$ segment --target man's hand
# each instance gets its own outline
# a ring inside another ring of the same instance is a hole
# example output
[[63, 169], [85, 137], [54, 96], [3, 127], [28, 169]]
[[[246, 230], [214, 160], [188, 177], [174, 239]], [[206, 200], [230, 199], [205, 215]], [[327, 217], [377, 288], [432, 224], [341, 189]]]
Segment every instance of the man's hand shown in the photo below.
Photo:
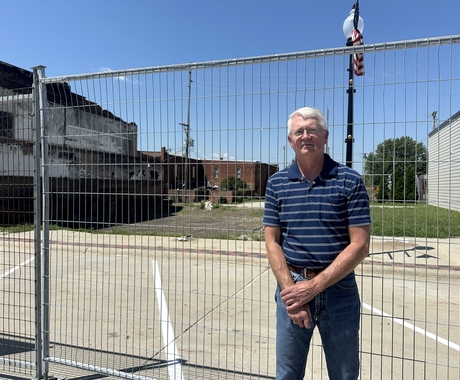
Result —
[[304, 281], [300, 281], [295, 284], [291, 286], [287, 287], [280, 293], [282, 302], [285, 303], [288, 313], [295, 313], [295, 310], [305, 305], [310, 301], [319, 293], [315, 291], [314, 280], [306, 280]]
[[311, 323], [311, 313], [310, 308], [308, 304], [306, 304], [302, 306], [291, 311], [288, 311], [288, 315], [291, 320], [300, 327], [304, 327], [308, 329], [312, 328]]

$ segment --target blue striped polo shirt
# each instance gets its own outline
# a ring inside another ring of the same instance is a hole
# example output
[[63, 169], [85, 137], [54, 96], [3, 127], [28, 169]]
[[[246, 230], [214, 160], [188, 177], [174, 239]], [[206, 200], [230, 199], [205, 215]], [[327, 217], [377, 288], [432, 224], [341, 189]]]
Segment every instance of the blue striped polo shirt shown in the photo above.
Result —
[[267, 182], [263, 223], [266, 226], [280, 227], [282, 232], [282, 248], [288, 263], [296, 267], [318, 269], [327, 267], [349, 243], [348, 227], [370, 225], [369, 199], [361, 176], [355, 171], [331, 159], [329, 155], [325, 154], [324, 166], [320, 174], [314, 181], [310, 182], [303, 177], [296, 161], [289, 167], [272, 175]]

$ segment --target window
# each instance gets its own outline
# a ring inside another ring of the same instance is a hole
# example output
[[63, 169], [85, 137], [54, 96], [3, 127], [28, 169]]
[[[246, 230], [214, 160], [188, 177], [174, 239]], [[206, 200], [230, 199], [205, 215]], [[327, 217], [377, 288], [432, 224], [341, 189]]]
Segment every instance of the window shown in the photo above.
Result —
[[238, 166], [236, 169], [236, 178], [239, 178], [237, 179], [241, 178], [241, 167]]
[[217, 166], [215, 167], [214, 168], [214, 174], [213, 174], [215, 179], [218, 179], [219, 177], [219, 167]]

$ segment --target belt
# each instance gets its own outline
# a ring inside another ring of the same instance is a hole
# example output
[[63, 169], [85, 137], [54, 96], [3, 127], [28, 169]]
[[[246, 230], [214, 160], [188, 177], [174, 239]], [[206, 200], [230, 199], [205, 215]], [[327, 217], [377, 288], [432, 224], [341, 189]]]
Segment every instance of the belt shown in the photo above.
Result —
[[315, 277], [324, 270], [324, 268], [318, 269], [304, 268], [300, 268], [292, 266], [288, 263], [287, 265], [290, 271], [294, 272], [302, 276], [302, 277], [311, 279]]

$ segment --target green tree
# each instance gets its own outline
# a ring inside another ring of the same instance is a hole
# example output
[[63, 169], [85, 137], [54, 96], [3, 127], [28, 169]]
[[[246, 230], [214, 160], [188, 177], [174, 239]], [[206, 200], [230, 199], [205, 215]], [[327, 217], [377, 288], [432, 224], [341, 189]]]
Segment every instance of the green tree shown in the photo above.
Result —
[[220, 183], [220, 188], [226, 190], [231, 190], [231, 191], [240, 189], [244, 189], [247, 187], [246, 182], [240, 179], [241, 178], [236, 178], [232, 176], [223, 179]]
[[405, 179], [405, 200], [414, 200], [414, 201], [418, 200], [418, 193], [416, 183], [416, 174], [414, 168], [414, 166], [408, 166], [404, 177]]
[[[385, 178], [391, 178], [395, 173], [397, 168], [401, 167], [405, 176], [406, 176], [410, 167], [414, 174], [422, 173], [426, 173], [427, 163], [427, 150], [423, 143], [418, 143], [410, 137], [406, 136], [394, 139], [388, 139], [377, 145], [375, 153], [369, 153], [366, 157], [365, 170], [365, 174], [371, 175], [373, 185], [378, 185]], [[410, 188], [415, 188], [415, 182], [412, 184], [408, 184]]]
[[377, 189], [376, 199], [381, 202], [389, 198], [389, 194], [390, 190], [388, 189], [388, 185], [385, 178], [382, 177]]
[[404, 171], [402, 167], [398, 166], [392, 176], [391, 189], [390, 199], [395, 200], [401, 201], [405, 199], [405, 182]]

